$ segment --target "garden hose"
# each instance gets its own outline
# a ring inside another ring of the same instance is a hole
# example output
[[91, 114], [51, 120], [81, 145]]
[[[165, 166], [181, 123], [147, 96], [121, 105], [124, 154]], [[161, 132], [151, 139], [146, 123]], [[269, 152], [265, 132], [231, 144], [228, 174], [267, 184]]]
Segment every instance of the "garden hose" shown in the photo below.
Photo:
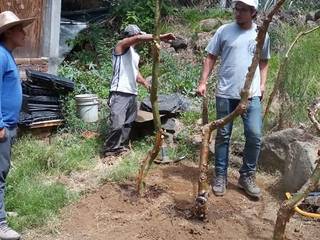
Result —
[[[320, 219], [320, 214], [314, 213], [312, 213], [304, 211], [297, 206], [295, 206], [294, 209], [296, 212], [306, 217], [314, 218], [319, 219]], [[291, 194], [288, 192], [286, 192], [286, 196], [288, 200], [289, 199], [292, 198]]]

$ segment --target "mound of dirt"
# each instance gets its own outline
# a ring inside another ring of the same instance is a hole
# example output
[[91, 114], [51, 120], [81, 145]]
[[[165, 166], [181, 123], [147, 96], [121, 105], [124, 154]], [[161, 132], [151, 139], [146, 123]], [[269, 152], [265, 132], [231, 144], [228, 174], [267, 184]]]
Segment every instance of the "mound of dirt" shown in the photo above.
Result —
[[[236, 185], [238, 173], [234, 170], [229, 173], [229, 181], [227, 194], [223, 197], [215, 197], [211, 193], [208, 205], [209, 209], [207, 222], [203, 222], [190, 218], [193, 204], [197, 189], [197, 180], [198, 172], [196, 164], [184, 162], [176, 165], [159, 166], [151, 172], [147, 180], [148, 186], [143, 197], [139, 199], [135, 193], [134, 182], [128, 182], [124, 184], [115, 184], [109, 183], [103, 186], [95, 192], [85, 197], [75, 204], [62, 209], [61, 223], [55, 235], [34, 234], [23, 239], [72, 240], [115, 240], [133, 240], [137, 239], [148, 240], [174, 239], [178, 240], [235, 239], [271, 239], [279, 203], [271, 187], [274, 178], [258, 175], [258, 183], [263, 189], [263, 198], [259, 201], [251, 201]], [[313, 239], [320, 235], [319, 222], [311, 221], [295, 216], [288, 225], [287, 232], [288, 239]]]

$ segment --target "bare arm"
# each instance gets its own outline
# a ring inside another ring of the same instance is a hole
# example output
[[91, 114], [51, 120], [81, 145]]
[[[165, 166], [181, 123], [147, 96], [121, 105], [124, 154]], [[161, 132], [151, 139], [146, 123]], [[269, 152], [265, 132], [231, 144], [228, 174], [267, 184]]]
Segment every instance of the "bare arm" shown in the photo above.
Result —
[[259, 63], [260, 75], [260, 80], [261, 78], [260, 83], [261, 97], [263, 100], [263, 94], [264, 96], [266, 82], [267, 78], [268, 68], [269, 67], [268, 60], [263, 60], [261, 59]]
[[144, 86], [147, 90], [149, 90], [151, 86], [150, 87], [150, 83], [147, 83], [149, 82], [145, 80], [147, 79], [143, 78], [143, 77], [139, 71], [137, 77], [136, 81], [140, 84]]
[[[128, 49], [131, 46], [144, 42], [152, 41], [154, 38], [152, 34], [145, 34], [141, 35], [135, 35], [131, 37], [124, 38], [123, 40], [119, 41], [116, 47], [115, 48], [115, 53], [118, 54], [123, 54], [127, 48]], [[174, 40], [176, 37], [171, 33], [166, 33], [168, 34], [164, 34], [160, 35], [160, 40], [166, 42], [170, 40]]]
[[209, 76], [211, 73], [215, 65], [217, 58], [217, 56], [210, 54], [208, 54], [208, 55], [204, 61], [201, 75], [198, 86], [197, 91], [198, 94], [202, 96], [204, 96], [206, 93], [207, 83]]

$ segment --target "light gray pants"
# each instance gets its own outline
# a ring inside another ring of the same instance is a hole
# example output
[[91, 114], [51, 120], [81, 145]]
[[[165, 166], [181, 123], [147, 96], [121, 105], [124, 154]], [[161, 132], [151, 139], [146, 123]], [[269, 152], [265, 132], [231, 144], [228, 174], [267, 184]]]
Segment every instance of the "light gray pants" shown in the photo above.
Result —
[[1, 141], [0, 142], [0, 222], [6, 219], [6, 215], [4, 202], [5, 188], [5, 183], [6, 177], [9, 171], [11, 163], [11, 147], [13, 143], [16, 136], [16, 128], [11, 129], [5, 128], [6, 134], [6, 138]]
[[126, 93], [118, 92], [112, 92], [109, 100], [110, 112], [110, 119], [111, 123], [108, 135], [107, 135], [103, 151], [104, 153], [109, 152], [114, 152], [122, 148], [129, 138], [129, 135], [134, 121], [135, 121], [137, 113], [137, 108], [136, 95]]

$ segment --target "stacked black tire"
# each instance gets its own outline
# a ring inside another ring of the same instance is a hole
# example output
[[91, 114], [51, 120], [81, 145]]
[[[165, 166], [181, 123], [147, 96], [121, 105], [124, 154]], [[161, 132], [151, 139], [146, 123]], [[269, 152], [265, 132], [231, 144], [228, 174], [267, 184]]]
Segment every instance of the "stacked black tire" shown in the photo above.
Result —
[[30, 70], [26, 70], [27, 80], [22, 83], [23, 95], [23, 102], [22, 111], [20, 115], [20, 120], [19, 125], [25, 127], [29, 127], [37, 123], [54, 120], [63, 120], [62, 107], [61, 102], [61, 98], [66, 95], [70, 92], [74, 90], [74, 82], [68, 79], [45, 73], [37, 71]]

